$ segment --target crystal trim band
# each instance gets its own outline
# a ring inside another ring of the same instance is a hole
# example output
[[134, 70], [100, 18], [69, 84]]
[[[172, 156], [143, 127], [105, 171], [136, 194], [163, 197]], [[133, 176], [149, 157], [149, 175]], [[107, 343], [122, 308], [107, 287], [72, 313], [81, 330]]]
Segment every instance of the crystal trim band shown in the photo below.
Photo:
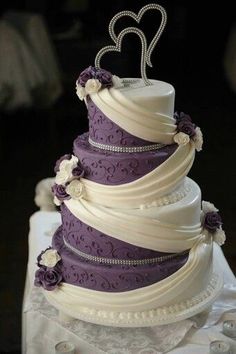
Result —
[[98, 143], [94, 141], [89, 137], [88, 140], [90, 144], [91, 145], [95, 147], [100, 149], [109, 151], [114, 152], [124, 153], [128, 153], [143, 152], [155, 150], [159, 149], [165, 146], [165, 144], [158, 143], [156, 144], [148, 145], [144, 146], [124, 147], [110, 145], [106, 144]]
[[93, 256], [85, 253], [79, 250], [72, 246], [66, 241], [64, 237], [63, 238], [63, 239], [65, 246], [78, 255], [88, 260], [101, 263], [116, 265], [130, 265], [128, 266], [135, 265], [144, 265], [156, 263], [161, 263], [167, 260], [169, 260], [186, 254], [190, 251], [186, 250], [184, 251], [179, 253], [171, 254], [166, 256], [162, 256], [153, 258], [134, 260], [120, 259], [114, 259], [103, 257]]

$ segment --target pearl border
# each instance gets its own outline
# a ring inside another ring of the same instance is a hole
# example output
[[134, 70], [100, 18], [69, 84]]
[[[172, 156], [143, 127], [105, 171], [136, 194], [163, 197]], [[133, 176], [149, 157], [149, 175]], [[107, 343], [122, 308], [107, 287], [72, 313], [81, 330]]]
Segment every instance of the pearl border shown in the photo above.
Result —
[[99, 143], [92, 140], [90, 136], [88, 139], [89, 144], [97, 148], [108, 151], [122, 153], [128, 153], [143, 152], [155, 150], [159, 149], [167, 145], [160, 143], [150, 145], [142, 146], [126, 147], [128, 146], [117, 146], [106, 144]]
[[131, 259], [130, 260], [124, 259], [115, 259], [103, 257], [100, 257], [87, 254], [77, 249], [68, 243], [63, 236], [63, 241], [66, 247], [81, 257], [91, 261], [101, 263], [115, 265], [129, 265], [127, 266], [136, 265], [144, 265], [157, 263], [161, 263], [167, 260], [168, 260], [187, 254], [190, 250], [186, 250], [182, 252], [178, 253], [170, 254], [170, 255], [151, 258], [143, 259], [139, 259], [135, 260]]
[[169, 306], [165, 306], [145, 311], [129, 312], [121, 312], [101, 310], [81, 306], [79, 313], [76, 314], [68, 308], [65, 304], [62, 306], [53, 295], [53, 292], [44, 290], [43, 292], [50, 303], [64, 313], [74, 318], [78, 318], [89, 322], [102, 325], [120, 327], [147, 327], [156, 325], [160, 325], [172, 323], [189, 318], [209, 308], [209, 307], [215, 300], [222, 290], [223, 286], [223, 277], [217, 274], [213, 274], [207, 288], [191, 298], [176, 304], [173, 304]]

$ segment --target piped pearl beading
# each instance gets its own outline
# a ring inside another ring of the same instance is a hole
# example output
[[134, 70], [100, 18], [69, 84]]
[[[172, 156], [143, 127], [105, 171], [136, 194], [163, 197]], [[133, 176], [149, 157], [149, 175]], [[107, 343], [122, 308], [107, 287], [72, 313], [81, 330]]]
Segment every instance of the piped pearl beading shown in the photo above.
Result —
[[[101, 310], [91, 307], [80, 306], [80, 313], [79, 318], [82, 320], [90, 321], [94, 323], [126, 327], [141, 327], [171, 323], [190, 317], [208, 308], [218, 295], [222, 288], [223, 284], [222, 278], [214, 273], [207, 287], [197, 295], [183, 301], [167, 306], [160, 307], [145, 311], [125, 311], [127, 312], [119, 311], [113, 311]], [[50, 295], [54, 295], [50, 292], [45, 292], [45, 294], [48, 299], [54, 306], [58, 307], [58, 302]], [[72, 310], [70, 315], [73, 316]]]
[[172, 305], [146, 311], [136, 312], [114, 312], [116, 311], [108, 312], [108, 311], [92, 309], [88, 308], [84, 308], [83, 311], [87, 316], [96, 316], [102, 318], [110, 319], [112, 321], [116, 322], [117, 317], [121, 322], [132, 323], [134, 322], [139, 323], [147, 320], [149, 321], [157, 317], [159, 318], [159, 321], [164, 320], [168, 316], [174, 319], [177, 313], [184, 311], [188, 309], [192, 309], [211, 296], [214, 292], [218, 282], [218, 276], [214, 274], [212, 278], [206, 289], [195, 296], [191, 299]]
[[126, 265], [130, 266], [135, 265], [143, 265], [159, 263], [184, 255], [188, 253], [188, 250], [178, 253], [165, 256], [143, 259], [134, 260], [120, 259], [113, 259], [104, 257], [100, 257], [87, 254], [77, 249], [71, 245], [66, 241], [64, 237], [63, 238], [63, 239], [65, 246], [75, 253], [81, 257], [86, 259], [90, 261], [107, 264], [116, 265]]
[[153, 207], [159, 207], [167, 205], [173, 204], [183, 199], [191, 190], [190, 184], [186, 183], [178, 189], [179, 190], [173, 192], [170, 194], [160, 198], [159, 199], [148, 204], [144, 204], [140, 205], [140, 209], [145, 209]]
[[167, 145], [159, 143], [150, 145], [142, 146], [129, 147], [123, 146], [116, 146], [107, 144], [99, 143], [94, 141], [89, 137], [88, 142], [89, 140], [90, 145], [91, 145], [97, 148], [108, 151], [122, 153], [133, 153], [150, 151], [155, 150], [162, 148]]

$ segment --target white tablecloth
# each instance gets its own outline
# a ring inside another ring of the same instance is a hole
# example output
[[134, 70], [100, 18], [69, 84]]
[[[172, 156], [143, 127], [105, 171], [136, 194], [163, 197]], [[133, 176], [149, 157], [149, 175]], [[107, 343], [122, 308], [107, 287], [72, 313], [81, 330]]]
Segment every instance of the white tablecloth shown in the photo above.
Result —
[[33, 286], [34, 274], [37, 268], [36, 259], [39, 253], [51, 244], [51, 238], [55, 230], [60, 224], [60, 213], [51, 211], [39, 211], [32, 215], [30, 222], [29, 245], [29, 256], [22, 316], [23, 323], [22, 354], [55, 354], [55, 344], [63, 340], [68, 340], [74, 343], [78, 354], [98, 354], [102, 353], [117, 354], [155, 354], [167, 352], [173, 354], [204, 354], [209, 352], [209, 343], [214, 340], [223, 340], [229, 342], [236, 354], [236, 342], [222, 333], [222, 322], [227, 319], [236, 319], [236, 280], [219, 246], [214, 245], [214, 270], [223, 269], [225, 286], [222, 294], [214, 304], [210, 313], [198, 315], [191, 319], [174, 324], [147, 328], [115, 328], [96, 325], [77, 320], [69, 322], [63, 322], [59, 319], [57, 310], [47, 303], [40, 289]]

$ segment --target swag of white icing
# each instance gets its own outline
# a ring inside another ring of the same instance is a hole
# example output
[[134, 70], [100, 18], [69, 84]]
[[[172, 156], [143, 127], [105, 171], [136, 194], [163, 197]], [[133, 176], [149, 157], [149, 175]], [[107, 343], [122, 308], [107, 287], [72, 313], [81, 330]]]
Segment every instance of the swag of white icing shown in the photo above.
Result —
[[222, 228], [222, 220], [218, 209], [212, 203], [204, 201], [202, 201], [202, 209], [203, 213], [202, 218], [202, 222], [204, 230], [204, 234], [205, 233], [212, 235], [213, 239], [217, 244], [221, 246], [225, 243], [226, 237], [224, 230]]
[[84, 193], [84, 188], [83, 184], [80, 179], [84, 175], [84, 171], [79, 161], [78, 157], [68, 154], [61, 157], [56, 163], [55, 170], [56, 174], [55, 183], [53, 187], [52, 186], [52, 191], [54, 195], [54, 203], [58, 206], [60, 206], [64, 200], [67, 200], [71, 198], [78, 200], [83, 197]]
[[102, 69], [90, 66], [84, 70], [79, 76], [76, 82], [76, 93], [80, 100], [82, 100], [88, 95], [93, 93], [97, 93], [100, 89], [105, 88], [116, 87], [114, 88], [122, 87], [123, 85], [122, 81], [118, 76], [114, 75], [112, 75], [109, 71]]
[[195, 148], [198, 152], [202, 150], [203, 140], [203, 135], [200, 128], [193, 123], [191, 117], [183, 112], [178, 113], [176, 112], [174, 116], [176, 120], [177, 129], [177, 133], [174, 136], [174, 142], [175, 142], [179, 145], [184, 145], [188, 144], [191, 140], [194, 144]]

